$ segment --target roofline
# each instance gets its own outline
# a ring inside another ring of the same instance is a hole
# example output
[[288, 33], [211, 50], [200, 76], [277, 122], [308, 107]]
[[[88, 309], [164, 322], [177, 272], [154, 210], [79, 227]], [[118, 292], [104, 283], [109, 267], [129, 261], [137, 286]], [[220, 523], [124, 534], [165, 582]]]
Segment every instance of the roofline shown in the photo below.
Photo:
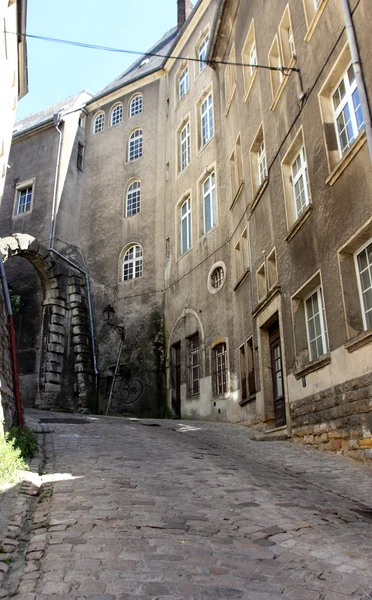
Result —
[[[131, 84], [157, 72], [164, 70], [165, 63], [169, 60], [169, 56], [163, 58], [163, 60], [160, 66], [148, 71], [142, 75], [136, 76], [128, 80], [124, 83], [118, 85], [111, 89], [94, 96], [91, 101], [87, 102], [87, 106], [115, 92], [121, 88], [125, 88], [126, 86]], [[199, 7], [205, 0], [198, 0], [183, 25], [181, 29], [176, 32], [173, 42], [168, 52], [170, 56], [177, 45], [179, 41]], [[153, 51], [156, 52], [158, 44], [153, 47]], [[146, 52], [141, 55], [141, 58], [146, 56]]]
[[227, 0], [220, 0], [218, 9], [216, 13], [214, 21], [212, 27], [211, 36], [210, 38], [211, 42], [208, 53], [207, 60], [206, 62], [213, 60], [215, 53], [218, 36], [222, 22], [225, 9], [228, 2]]

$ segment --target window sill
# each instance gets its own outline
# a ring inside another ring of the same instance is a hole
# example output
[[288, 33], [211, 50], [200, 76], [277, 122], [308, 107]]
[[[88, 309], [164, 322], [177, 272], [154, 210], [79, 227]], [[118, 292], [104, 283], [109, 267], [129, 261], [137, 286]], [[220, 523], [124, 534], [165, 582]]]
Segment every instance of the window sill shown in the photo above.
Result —
[[243, 281], [247, 278], [250, 273], [250, 269], [248, 268], [240, 277], [237, 281], [233, 289], [233, 291], [235, 291], [239, 288]]
[[[274, 97], [271, 105], [270, 108], [271, 111], [274, 111], [281, 97], [292, 72], [291, 72], [287, 75], [283, 74], [283, 80], [280, 85]], [[296, 58], [292, 58], [289, 63], [285, 68], [289, 69], [293, 67], [294, 66], [296, 62]]]
[[304, 38], [304, 41], [309, 42], [317, 25], [328, 1], [329, 0], [323, 0], [322, 4], [319, 6], [310, 23], [308, 27], [308, 29]]
[[192, 246], [188, 249], [184, 252], [185, 253], [180, 254], [176, 262], [179, 262], [180, 261], [189, 254], [192, 250]]
[[292, 226], [288, 233], [288, 234], [285, 239], [288, 242], [290, 242], [305, 222], [309, 217], [313, 209], [313, 208], [312, 204], [309, 204], [298, 219], [295, 222]]
[[246, 102], [248, 98], [256, 76], [258, 70], [257, 67], [254, 71], [246, 90], [244, 94], [243, 101], [244, 102]]
[[191, 158], [190, 161], [183, 169], [178, 171], [177, 174], [177, 178], [181, 177], [187, 170], [191, 163]]
[[321, 369], [331, 363], [331, 356], [329, 353], [325, 355], [308, 363], [307, 365], [295, 371], [294, 375], [297, 380], [305, 376], [310, 373]]
[[230, 210], [232, 210], [235, 206], [240, 196], [244, 186], [244, 182], [243, 180], [240, 184], [238, 189], [233, 199], [232, 203], [230, 207]]
[[209, 145], [214, 138], [214, 133], [206, 142], [206, 143], [199, 148], [198, 155]]
[[279, 284], [275, 285], [271, 290], [270, 289], [266, 296], [262, 299], [260, 301], [252, 313], [252, 316], [255, 318], [261, 313], [272, 300], [276, 295], [280, 294], [281, 290], [281, 288]]
[[183, 96], [182, 98], [178, 99], [178, 101], [176, 105], [175, 106], [175, 110], [177, 110], [184, 100], [185, 99], [189, 92], [189, 89]]
[[239, 405], [242, 407], [249, 403], [254, 402], [256, 399], [256, 393], [252, 393], [254, 394], [250, 394], [247, 398], [245, 398], [240, 401], [239, 400]]
[[267, 176], [258, 189], [253, 199], [251, 206], [251, 212], [253, 212], [253, 211], [257, 205], [261, 197], [266, 189], [268, 185], [268, 179]]
[[326, 180], [326, 184], [333, 185], [362, 147], [367, 140], [365, 130], [363, 130], [356, 139], [353, 144], [345, 154]]
[[344, 346], [347, 350], [350, 353], [372, 342], [372, 329], [369, 329], [356, 336], [344, 344]]

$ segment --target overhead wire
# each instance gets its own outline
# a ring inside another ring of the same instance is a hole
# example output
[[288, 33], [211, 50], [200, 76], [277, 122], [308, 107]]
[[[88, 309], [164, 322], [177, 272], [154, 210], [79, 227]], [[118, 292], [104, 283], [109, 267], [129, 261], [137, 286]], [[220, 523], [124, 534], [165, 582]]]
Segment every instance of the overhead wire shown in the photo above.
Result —
[[146, 57], [153, 57], [164, 58], [172, 60], [179, 60], [200, 63], [205, 63], [211, 65], [226, 65], [244, 67], [252, 67], [281, 72], [286, 76], [293, 72], [299, 72], [299, 69], [295, 67], [276, 67], [268, 65], [261, 65], [250, 63], [245, 63], [219, 59], [203, 59], [196, 57], [158, 53], [158, 52], [131, 50], [106, 46], [68, 40], [26, 33], [6, 32], [4, 33], [21, 36], [27, 38], [73, 46], [83, 48], [118, 53], [142, 56]]

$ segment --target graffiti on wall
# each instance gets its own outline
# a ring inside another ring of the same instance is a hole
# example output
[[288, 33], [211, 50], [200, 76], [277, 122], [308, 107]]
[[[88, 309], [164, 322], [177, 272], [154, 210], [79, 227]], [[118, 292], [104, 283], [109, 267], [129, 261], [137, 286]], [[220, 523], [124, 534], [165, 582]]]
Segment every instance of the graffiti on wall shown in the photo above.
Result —
[[124, 412], [129, 409], [139, 401], [143, 394], [144, 386], [141, 380], [135, 377], [128, 379], [124, 377], [116, 378], [111, 404], [112, 411], [120, 412]]

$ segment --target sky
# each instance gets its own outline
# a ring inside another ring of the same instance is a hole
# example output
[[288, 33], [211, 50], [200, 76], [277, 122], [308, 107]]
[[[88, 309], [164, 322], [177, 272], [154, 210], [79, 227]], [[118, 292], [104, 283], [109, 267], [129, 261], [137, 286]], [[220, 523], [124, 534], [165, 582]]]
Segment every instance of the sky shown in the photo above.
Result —
[[[30, 34], [137, 51], [146, 51], [167, 31], [177, 24], [177, 0], [28, 0], [27, 19], [27, 33]], [[28, 59], [29, 93], [18, 102], [16, 118], [18, 120], [84, 89], [97, 93], [139, 57], [133, 55], [101, 51], [70, 46], [29, 38], [27, 41]]]

